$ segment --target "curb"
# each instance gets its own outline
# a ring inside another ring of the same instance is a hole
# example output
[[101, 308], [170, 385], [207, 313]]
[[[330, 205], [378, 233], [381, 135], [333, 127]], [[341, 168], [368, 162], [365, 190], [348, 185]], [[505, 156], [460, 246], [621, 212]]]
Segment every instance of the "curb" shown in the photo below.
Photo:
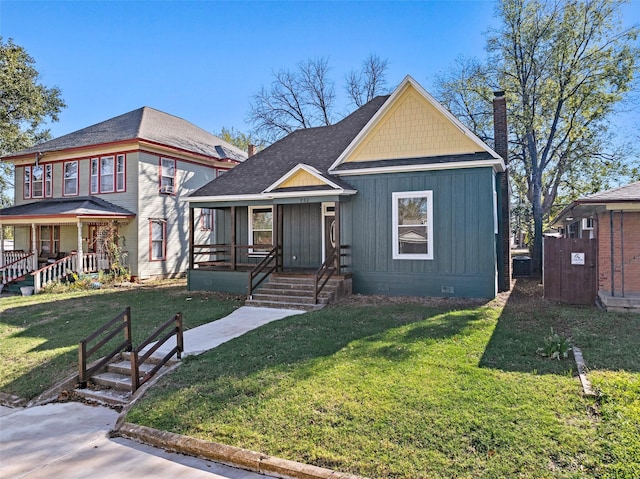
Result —
[[597, 395], [593, 389], [591, 384], [586, 375], [586, 365], [584, 361], [582, 353], [579, 347], [573, 346], [572, 349], [578, 372], [579, 376], [581, 382], [584, 395], [590, 397], [596, 397]]
[[265, 475], [286, 479], [366, 479], [361, 477], [315, 466], [269, 456], [256, 452], [231, 446], [206, 441], [182, 435], [155, 429], [130, 423], [124, 423], [115, 434], [122, 437], [177, 453], [194, 456]]

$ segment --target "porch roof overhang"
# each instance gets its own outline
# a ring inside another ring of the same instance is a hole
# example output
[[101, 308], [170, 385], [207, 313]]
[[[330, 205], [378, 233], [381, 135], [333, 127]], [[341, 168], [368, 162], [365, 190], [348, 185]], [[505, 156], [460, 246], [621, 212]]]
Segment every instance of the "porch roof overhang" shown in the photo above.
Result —
[[597, 201], [585, 199], [581, 200], [576, 200], [562, 210], [549, 226], [556, 227], [566, 226], [580, 219], [592, 217], [601, 212], [610, 211], [640, 212], [640, 200], [636, 201], [623, 200]]
[[258, 194], [187, 197], [181, 198], [181, 201], [187, 201], [190, 207], [209, 207], [215, 204], [222, 207], [227, 206], [243, 206], [261, 203], [275, 204], [282, 203], [301, 202], [304, 198], [305, 202], [313, 202], [334, 201], [340, 197], [351, 196], [357, 194], [357, 190], [338, 188], [314, 187], [298, 187], [296, 188], [285, 188]]
[[136, 217], [135, 213], [97, 197], [90, 196], [86, 197], [46, 199], [35, 202], [0, 209], [0, 224], [7, 225], [14, 225], [38, 223], [75, 223], [79, 220], [123, 220]]

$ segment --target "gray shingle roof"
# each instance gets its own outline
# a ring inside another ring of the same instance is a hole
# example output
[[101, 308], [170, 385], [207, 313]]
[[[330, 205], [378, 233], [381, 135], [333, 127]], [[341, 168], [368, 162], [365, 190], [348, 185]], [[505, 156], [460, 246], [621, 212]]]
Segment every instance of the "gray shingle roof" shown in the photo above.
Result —
[[579, 199], [578, 202], [605, 202], [612, 201], [616, 202], [623, 201], [640, 201], [640, 181], [601, 192]]
[[349, 189], [353, 188], [335, 176], [328, 174], [328, 169], [387, 100], [389, 96], [378, 96], [336, 124], [329, 126], [297, 130], [253, 156], [243, 163], [189, 195], [191, 197], [200, 197], [259, 194], [273, 184], [298, 164], [313, 166], [333, 182]]
[[127, 140], [138, 139], [146, 140], [219, 159], [231, 159], [243, 162], [247, 156], [245, 152], [185, 120], [149, 107], [143, 107], [138, 109], [62, 136], [6, 156], [16, 156], [41, 152], [59, 151], [67, 149], [110, 143]]
[[0, 209], [0, 218], [7, 220], [13, 217], [36, 216], [94, 216], [117, 217], [132, 217], [136, 216], [133, 212], [97, 197], [91, 196], [86, 197], [64, 198], [46, 199], [35, 202]]

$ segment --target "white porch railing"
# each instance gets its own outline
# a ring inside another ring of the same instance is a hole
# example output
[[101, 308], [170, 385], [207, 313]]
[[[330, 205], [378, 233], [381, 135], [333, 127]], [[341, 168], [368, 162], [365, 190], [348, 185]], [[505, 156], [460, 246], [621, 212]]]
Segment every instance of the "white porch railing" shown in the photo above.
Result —
[[[37, 293], [45, 286], [51, 282], [58, 281], [63, 278], [74, 272], [78, 272], [77, 263], [77, 253], [74, 253], [47, 265], [32, 273], [34, 277], [34, 291]], [[92, 273], [100, 270], [101, 262], [101, 255], [94, 253], [84, 253], [82, 256], [82, 264], [81, 273]]]
[[5, 252], [4, 258], [6, 260], [13, 259], [0, 266], [1, 284], [5, 284], [32, 272], [34, 268], [33, 265], [34, 264], [33, 253], [15, 252]]

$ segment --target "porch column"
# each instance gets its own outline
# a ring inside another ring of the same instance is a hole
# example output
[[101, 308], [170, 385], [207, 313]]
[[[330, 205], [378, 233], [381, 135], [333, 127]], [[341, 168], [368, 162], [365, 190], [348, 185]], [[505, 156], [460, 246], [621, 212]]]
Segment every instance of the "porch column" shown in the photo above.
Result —
[[236, 269], [236, 211], [235, 206], [231, 206], [231, 252], [231, 256], [232, 270], [235, 271]]
[[76, 272], [79, 274], [83, 273], [83, 260], [82, 237], [82, 224], [80, 220], [78, 220], [77, 225], [77, 244], [76, 267]]
[[336, 271], [338, 275], [341, 273], [341, 252], [340, 217], [340, 213], [341, 205], [340, 201], [335, 201], [335, 230], [334, 235], [335, 233], [336, 253]]
[[31, 226], [32, 232], [32, 241], [31, 250], [33, 254], [33, 267], [34, 271], [39, 269], [38, 268], [38, 261], [37, 238], [37, 233], [36, 226], [33, 222]]
[[0, 224], [0, 268], [5, 265], [4, 260], [4, 225]]
[[189, 270], [193, 269], [194, 265], [194, 208], [189, 205], [189, 255], [188, 266]]
[[277, 248], [276, 253], [276, 271], [281, 272], [283, 269], [283, 253], [282, 249], [283, 243], [283, 205], [275, 204], [274, 207], [273, 230], [273, 246]]

